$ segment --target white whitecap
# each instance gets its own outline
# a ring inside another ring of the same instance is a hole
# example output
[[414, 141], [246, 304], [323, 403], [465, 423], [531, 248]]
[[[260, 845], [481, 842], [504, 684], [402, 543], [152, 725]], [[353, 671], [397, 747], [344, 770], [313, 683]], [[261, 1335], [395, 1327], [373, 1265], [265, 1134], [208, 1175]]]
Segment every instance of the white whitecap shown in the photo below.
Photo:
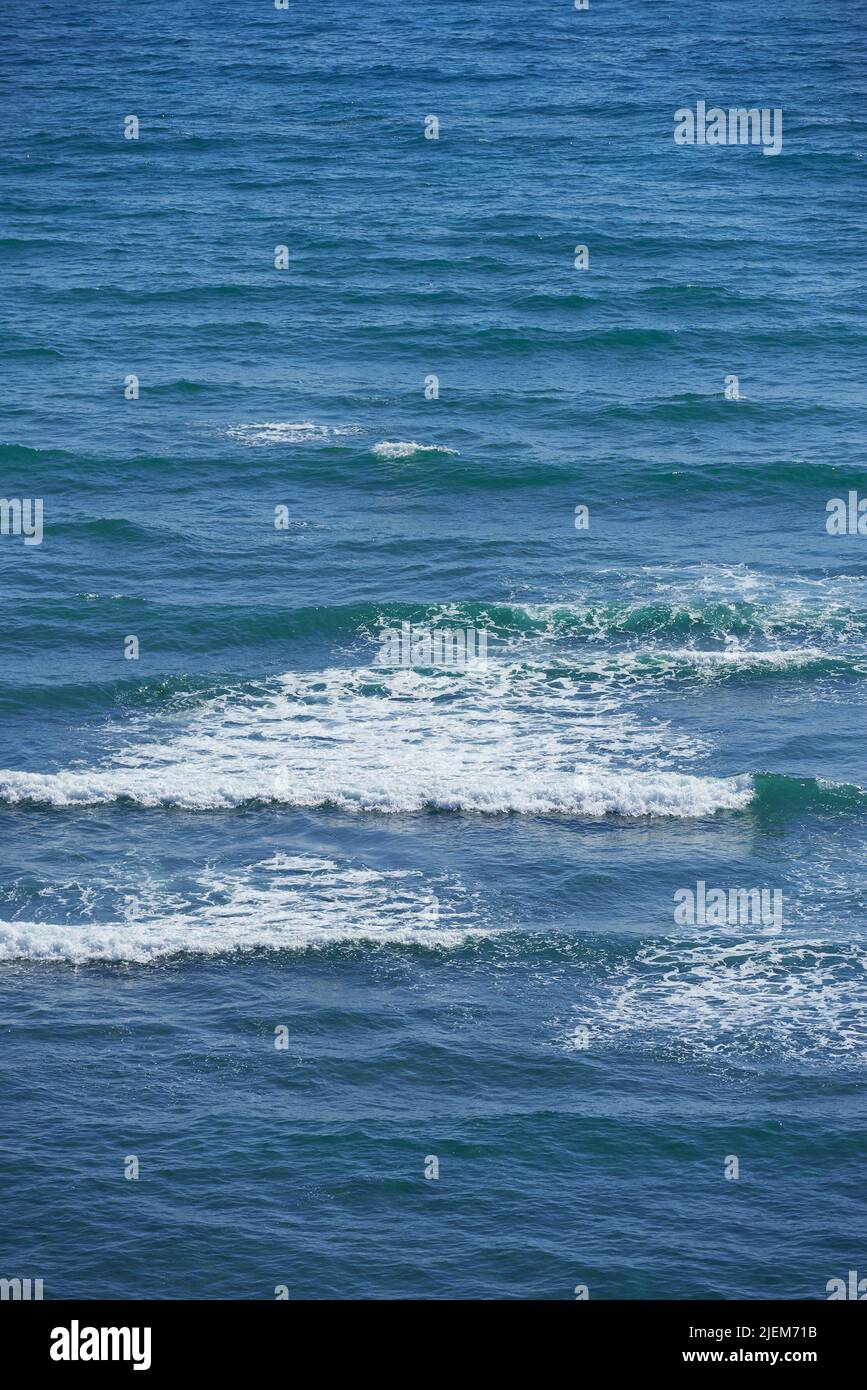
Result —
[[115, 920], [66, 923], [0, 921], [0, 962], [20, 959], [82, 963], [92, 961], [145, 963], [180, 954], [212, 955], [259, 950], [295, 950], [349, 943], [372, 943], [445, 947], [458, 945], [469, 937], [490, 934], [478, 904], [467, 897], [458, 880], [432, 880], [415, 870], [388, 871], [301, 854], [278, 855], [242, 870], [209, 869], [198, 879], [196, 906], [180, 904], [174, 894], [127, 898], [122, 916]]
[[460, 451], [441, 445], [419, 443], [415, 441], [394, 441], [384, 440], [372, 445], [371, 453], [382, 458], [394, 460], [408, 458], [422, 452], [439, 453], [453, 455], [458, 455]]
[[353, 425], [330, 426], [309, 421], [293, 422], [289, 420], [231, 424], [226, 431], [228, 437], [249, 446], [257, 447], [270, 445], [321, 442], [360, 433], [360, 427]]
[[642, 944], [637, 951], [627, 950], [625, 960], [602, 982], [587, 981], [578, 1021], [580, 1031], [563, 1039], [566, 1050], [611, 1048], [681, 1057], [832, 1056], [867, 1062], [867, 1015], [863, 1006], [867, 950], [862, 942], [835, 943], [795, 934], [780, 935], [770, 930], [740, 939], [735, 933], [710, 932], [703, 938], [666, 937]]
[[145, 739], [129, 742], [99, 766], [50, 772], [7, 770], [0, 772], [0, 799], [6, 803], [39, 802], [65, 808], [127, 799], [141, 806], [223, 810], [252, 801], [271, 801], [302, 808], [331, 806], [354, 812], [405, 813], [433, 810], [492, 814], [695, 817], [746, 807], [753, 795], [752, 778], [703, 776], [673, 765], [701, 756], [702, 746], [657, 720], [648, 721], [616, 691], [605, 691], [568, 677], [554, 681], [530, 666], [492, 663], [484, 669], [458, 672], [373, 669], [337, 669], [285, 676], [267, 691], [210, 700], [169, 726], [144, 723]]

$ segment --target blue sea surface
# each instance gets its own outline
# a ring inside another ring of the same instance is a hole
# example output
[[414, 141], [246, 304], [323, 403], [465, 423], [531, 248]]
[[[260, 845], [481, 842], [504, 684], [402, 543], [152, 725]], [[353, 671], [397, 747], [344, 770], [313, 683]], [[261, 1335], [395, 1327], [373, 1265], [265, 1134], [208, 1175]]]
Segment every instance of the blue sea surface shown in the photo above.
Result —
[[[0, 535], [0, 1277], [42, 1278], [50, 1298], [454, 1299], [708, 1299], [825, 1298], [827, 1281], [867, 1267], [864, 1207], [867, 1077], [867, 535], [829, 535], [826, 503], [866, 488], [867, 15], [853, 0], [688, 7], [636, 0], [397, 3], [96, 4], [47, 2], [3, 14], [0, 215], [0, 497], [43, 500], [44, 536]], [[675, 144], [674, 111], [697, 103], [783, 110], [783, 151]], [[485, 632], [488, 662], [471, 667], [384, 666], [383, 633], [403, 626]], [[698, 886], [780, 892], [782, 921], [677, 921], [676, 894]]]

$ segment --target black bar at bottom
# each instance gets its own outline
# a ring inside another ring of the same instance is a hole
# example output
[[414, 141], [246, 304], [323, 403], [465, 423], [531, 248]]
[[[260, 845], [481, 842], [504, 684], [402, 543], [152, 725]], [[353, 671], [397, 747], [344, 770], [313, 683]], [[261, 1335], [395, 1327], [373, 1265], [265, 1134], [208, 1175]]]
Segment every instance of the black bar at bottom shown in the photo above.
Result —
[[[92, 1377], [101, 1370], [159, 1379], [184, 1373], [282, 1372], [305, 1350], [323, 1370], [341, 1354], [359, 1371], [382, 1366], [392, 1359], [386, 1349], [414, 1301], [403, 1302], [404, 1313], [392, 1314], [384, 1331], [390, 1341], [373, 1343], [377, 1314], [370, 1306], [362, 1322], [352, 1301], [329, 1303], [182, 1301], [79, 1301], [19, 1302], [0, 1302], [0, 1325], [5, 1365], [65, 1377], [82, 1374]], [[564, 1308], [545, 1330], [565, 1333], [572, 1355], [578, 1351], [585, 1370], [592, 1355], [607, 1369], [650, 1372], [759, 1365], [772, 1370], [798, 1365], [826, 1372], [857, 1367], [867, 1322], [857, 1305], [841, 1301], [709, 1302], [587, 1301]], [[459, 1313], [458, 1332], [471, 1336], [473, 1353], [464, 1357], [450, 1341], [444, 1307], [467, 1307], [440, 1300], [418, 1329], [424, 1340], [421, 1366], [413, 1370], [394, 1342], [392, 1355], [402, 1361], [404, 1373], [429, 1379], [441, 1355], [444, 1375], [475, 1363], [483, 1344], [497, 1361], [500, 1348], [511, 1357], [519, 1347], [533, 1356], [535, 1319], [524, 1334], [515, 1322], [517, 1300], [511, 1303], [500, 1341], [479, 1343], [478, 1308], [471, 1324], [462, 1323], [467, 1313]], [[493, 1305], [483, 1305], [483, 1338], [497, 1328], [498, 1316]]]

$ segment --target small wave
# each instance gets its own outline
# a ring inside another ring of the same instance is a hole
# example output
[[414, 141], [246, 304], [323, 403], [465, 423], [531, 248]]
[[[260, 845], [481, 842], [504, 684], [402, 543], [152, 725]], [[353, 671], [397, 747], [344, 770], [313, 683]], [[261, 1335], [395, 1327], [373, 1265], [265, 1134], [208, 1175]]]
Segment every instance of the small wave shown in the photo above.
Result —
[[469, 938], [491, 934], [495, 929], [479, 923], [480, 906], [468, 897], [459, 881], [452, 879], [428, 879], [419, 870], [383, 870], [306, 855], [279, 854], [241, 871], [208, 870], [196, 884], [200, 901], [192, 907], [168, 892], [129, 896], [116, 920], [75, 922], [0, 921], [0, 961], [147, 963], [178, 955], [223, 955], [262, 950], [281, 951], [367, 943], [441, 948], [457, 946]]
[[[485, 629], [498, 638], [578, 639], [590, 643], [603, 643], [613, 639], [667, 641], [675, 640], [728, 642], [745, 644], [722, 653], [708, 653], [707, 661], [728, 659], [783, 660], [783, 649], [774, 645], [783, 640], [814, 644], [824, 639], [858, 638], [867, 632], [867, 610], [823, 598], [821, 603], [796, 600], [766, 603], [733, 596], [730, 600], [706, 600], [696, 597], [671, 600], [597, 603], [567, 602], [484, 603], [476, 601], [439, 605], [387, 604], [377, 608], [381, 624], [445, 622]], [[763, 642], [773, 649], [766, 652], [745, 646], [748, 641]], [[342, 610], [334, 609], [335, 621]]]
[[149, 395], [190, 394], [205, 393], [213, 388], [211, 383], [199, 381], [188, 378], [178, 378], [178, 379], [162, 382], [149, 383], [148, 390]]
[[0, 356], [12, 358], [16, 360], [51, 359], [62, 360], [65, 355], [60, 349], [45, 346], [35, 345], [17, 347], [10, 345], [0, 347]]
[[867, 794], [859, 788], [773, 774], [714, 776], [694, 774], [688, 763], [708, 752], [704, 741], [647, 715], [638, 694], [655, 679], [732, 670], [785, 670], [793, 655], [689, 652], [656, 656], [657, 667], [643, 652], [607, 653], [564, 667], [494, 657], [480, 669], [422, 671], [377, 665], [293, 673], [272, 679], [234, 683], [208, 695], [192, 681], [187, 697], [177, 683], [130, 689], [130, 698], [144, 705], [132, 727], [119, 719], [113, 733], [118, 750], [97, 766], [73, 766], [57, 771], [0, 770], [0, 799], [7, 804], [71, 808], [114, 803], [219, 811], [258, 802], [384, 814], [439, 812], [568, 817], [701, 817], [745, 810], [768, 819], [810, 812], [840, 814], [863, 808]]
[[[383, 629], [407, 623], [423, 626], [447, 625], [483, 629], [497, 642], [520, 643], [528, 654], [542, 657], [554, 641], [590, 652], [616, 642], [634, 653], [633, 661], [681, 660], [698, 664], [795, 664], [823, 656], [831, 661], [859, 658], [840, 644], [860, 641], [867, 632], [867, 609], [838, 601], [762, 603], [739, 599], [705, 602], [696, 598], [680, 601], [603, 603], [454, 601], [448, 604], [399, 601], [325, 604], [293, 608], [275, 604], [185, 604], [149, 602], [113, 595], [77, 595], [75, 600], [51, 598], [50, 604], [31, 603], [19, 610], [34, 633], [42, 619], [79, 622], [88, 615], [81, 605], [112, 604], [107, 621], [116, 622], [116, 604], [121, 601], [144, 620], [148, 616], [165, 631], [210, 633], [221, 645], [237, 640], [321, 636], [326, 638], [374, 640]], [[118, 518], [59, 524], [137, 540], [161, 538], [166, 533], [133, 528], [135, 524]], [[701, 643], [726, 645], [702, 652]]]
[[125, 517], [91, 517], [86, 519], [56, 522], [52, 529], [56, 535], [78, 538], [111, 540], [121, 543], [164, 543], [167, 535], [171, 534], [168, 529], [160, 526], [133, 521]]
[[535, 665], [494, 660], [479, 669], [417, 671], [378, 665], [291, 673], [272, 680], [242, 683], [189, 709], [148, 712], [132, 727], [119, 720], [113, 732], [119, 750], [96, 767], [76, 766], [53, 772], [0, 771], [0, 799], [9, 804], [72, 807], [121, 802], [155, 808], [222, 809], [265, 801], [307, 808], [336, 807], [355, 812], [406, 813], [437, 811], [540, 815], [702, 815], [747, 804], [751, 789], [728, 779], [695, 777], [676, 768], [705, 751], [695, 736], [674, 732], [663, 720], [643, 720], [638, 706], [614, 692], [566, 678], [553, 680]]
[[746, 807], [754, 796], [750, 777], [716, 778], [669, 772], [629, 772], [591, 769], [574, 773], [519, 775], [493, 769], [475, 785], [468, 785], [461, 773], [414, 771], [404, 766], [391, 770], [385, 765], [368, 769], [368, 776], [329, 775], [329, 769], [223, 769], [177, 765], [172, 767], [36, 773], [8, 771], [0, 773], [0, 803], [73, 808], [124, 802], [148, 808], [176, 808], [194, 811], [226, 810], [254, 804], [273, 803], [307, 809], [326, 808], [381, 814], [413, 814], [426, 811], [538, 816], [699, 818]]
[[421, 453], [438, 453], [450, 455], [458, 455], [459, 451], [440, 445], [423, 444], [413, 441], [381, 441], [373, 445], [370, 452], [378, 457], [389, 459], [400, 459], [409, 458]]
[[733, 645], [725, 649], [708, 651], [689, 648], [674, 651], [660, 650], [634, 650], [606, 652], [565, 667], [550, 667], [551, 678], [566, 670], [574, 676], [635, 687], [653, 682], [693, 681], [702, 684], [718, 682], [755, 682], [776, 678], [786, 680], [831, 677], [855, 680], [867, 675], [867, 656], [857, 659], [829, 655], [817, 648], [759, 650]]
[[44, 712], [79, 710], [92, 714], [96, 711], [122, 709], [132, 713], [163, 708], [181, 710], [216, 692], [220, 684], [213, 676], [175, 675], [163, 675], [149, 678], [129, 678], [103, 681], [63, 682], [52, 680], [29, 684], [0, 681], [0, 714], [33, 713], [37, 709]]
[[361, 433], [361, 427], [353, 425], [330, 426], [309, 421], [296, 422], [284, 421], [270, 421], [266, 422], [233, 424], [227, 428], [226, 433], [229, 437], [251, 447], [258, 447], [270, 445], [321, 442]]
[[770, 773], [759, 773], [754, 776], [755, 798], [754, 806], [757, 813], [780, 817], [808, 811], [854, 813], [867, 811], [867, 789], [852, 783], [837, 783], [824, 778], [802, 777]]
[[[595, 994], [590, 987], [577, 1024], [589, 1032], [592, 1045], [679, 1057], [771, 1057], [867, 1060], [867, 1013], [864, 1008], [867, 949], [854, 941], [839, 944], [764, 936], [735, 941], [715, 937], [700, 939], [668, 937], [625, 947], [617, 961], [607, 952], [611, 978], [601, 982]], [[587, 1035], [563, 1039], [566, 1050], [583, 1049]]]
[[0, 771], [0, 803], [11, 806], [42, 806], [69, 809], [122, 802], [143, 807], [211, 811], [271, 803], [307, 809], [326, 808], [382, 814], [413, 814], [425, 811], [527, 816], [700, 818], [749, 807], [756, 816], [781, 818], [809, 812], [854, 813], [867, 810], [867, 788], [818, 778], [761, 773], [714, 777], [655, 769], [635, 771], [602, 766], [579, 768], [572, 772], [533, 769], [514, 771], [496, 764], [480, 764], [471, 783], [458, 767], [453, 773], [439, 763], [436, 747], [416, 749], [417, 769], [407, 758], [409, 746], [401, 747], [398, 760], [366, 750], [356, 759], [344, 737], [333, 741], [339, 746], [317, 758], [309, 756], [316, 734], [313, 728], [303, 765], [289, 767], [287, 749], [273, 748], [271, 758], [252, 768], [245, 766], [238, 747], [211, 760], [159, 763], [157, 748], [144, 748], [137, 756], [142, 765], [44, 773], [9, 770]]

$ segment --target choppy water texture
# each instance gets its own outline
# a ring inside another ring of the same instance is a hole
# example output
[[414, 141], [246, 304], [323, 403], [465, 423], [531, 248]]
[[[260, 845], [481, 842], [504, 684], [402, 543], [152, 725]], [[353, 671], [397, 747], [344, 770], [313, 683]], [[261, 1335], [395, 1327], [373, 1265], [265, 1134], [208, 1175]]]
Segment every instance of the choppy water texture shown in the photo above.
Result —
[[[867, 967], [864, 849], [867, 537], [827, 535], [825, 502], [864, 489], [866, 20], [855, 4], [694, 7], [640, 3], [366, 4], [99, 7], [92, 3], [10, 10], [4, 17], [0, 495], [44, 498], [44, 542], [0, 536], [3, 594], [0, 681], [0, 983], [4, 1072], [0, 1276], [43, 1277], [47, 1296], [291, 1297], [565, 1298], [586, 1283], [592, 1297], [824, 1297], [827, 1280], [867, 1266], [863, 1214]], [[673, 111], [696, 101], [784, 109], [784, 151], [674, 146]], [[486, 629], [488, 666], [464, 671], [386, 669], [377, 661], [382, 631], [405, 623]], [[782, 890], [783, 924], [677, 925], [673, 894], [696, 884]]]

